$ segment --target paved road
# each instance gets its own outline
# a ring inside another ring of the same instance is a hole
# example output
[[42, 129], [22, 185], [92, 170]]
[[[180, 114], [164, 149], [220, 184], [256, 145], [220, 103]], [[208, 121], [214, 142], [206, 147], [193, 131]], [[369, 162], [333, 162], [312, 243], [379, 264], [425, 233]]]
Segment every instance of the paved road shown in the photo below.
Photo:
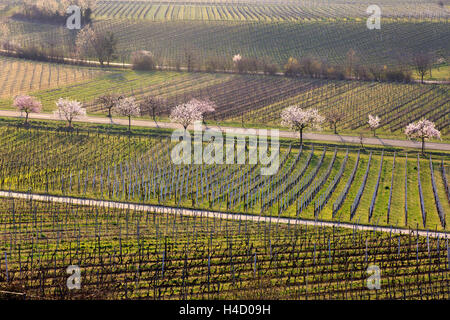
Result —
[[[383, 139], [374, 137], [367, 137], [362, 140], [365, 145], [382, 145], [388, 147], [415, 148], [421, 149], [421, 143], [416, 141], [387, 139]], [[358, 144], [360, 143], [360, 138], [356, 136], [351, 136], [335, 135], [315, 133], [304, 133], [304, 139], [309, 140], [315, 140], [327, 142]], [[179, 124], [167, 122], [155, 122], [151, 120], [132, 120], [132, 126], [172, 129], [182, 128]], [[101, 124], [107, 124], [128, 125], [128, 119], [110, 119], [106, 117], [99, 117], [88, 116], [74, 121]], [[250, 128], [243, 128], [220, 126], [213, 125], [207, 127], [237, 134], [251, 134]], [[427, 142], [425, 148], [433, 150], [450, 151], [450, 144], [443, 143]], [[60, 120], [55, 114], [42, 113], [40, 114], [30, 114], [29, 119], [54, 120]], [[21, 113], [16, 111], [0, 110], [0, 116], [5, 117], [22, 117]], [[297, 132], [287, 131], [280, 131], [280, 137], [298, 139], [299, 136]], [[253, 129], [253, 133], [257, 133], [262, 129]], [[191, 125], [188, 129], [194, 129]]]
[[119, 202], [78, 198], [44, 195], [23, 193], [3, 191], [0, 191], [0, 197], [4, 197], [20, 199], [25, 199], [37, 201], [47, 201], [59, 203], [72, 204], [88, 206], [99, 206], [109, 208], [129, 209], [131, 210], [144, 211], [156, 213], [163, 213], [180, 214], [186, 216], [201, 216], [207, 218], [214, 218], [230, 220], [234, 220], [258, 222], [266, 222], [296, 225], [305, 225], [315, 227], [338, 227], [362, 231], [370, 231], [391, 232], [397, 234], [418, 234], [422, 236], [426, 236], [450, 239], [450, 233], [446, 232], [426, 231], [420, 231], [390, 227], [386, 227], [362, 225], [341, 222], [321, 221], [317, 221], [291, 218], [282, 218], [241, 214], [233, 214], [222, 212], [161, 206]]

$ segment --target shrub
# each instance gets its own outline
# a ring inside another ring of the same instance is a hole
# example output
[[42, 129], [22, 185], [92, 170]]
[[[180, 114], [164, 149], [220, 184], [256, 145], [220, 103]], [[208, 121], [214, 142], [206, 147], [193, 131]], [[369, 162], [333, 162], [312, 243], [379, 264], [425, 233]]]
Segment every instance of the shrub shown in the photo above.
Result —
[[277, 64], [265, 61], [263, 61], [263, 66], [262, 66], [264, 74], [269, 75], [275, 75], [278, 71], [278, 66]]
[[284, 72], [286, 76], [294, 76], [299, 75], [301, 71], [301, 67], [300, 64], [296, 58], [290, 57], [288, 60], [288, 61], [284, 68], [285, 71]]
[[318, 59], [306, 57], [301, 60], [300, 63], [302, 73], [309, 76], [310, 77], [318, 77], [320, 76], [321, 68], [321, 63]]
[[132, 61], [133, 69], [136, 70], [143, 70], [148, 71], [157, 69], [156, 68], [156, 62], [154, 57], [152, 53], [148, 51], [141, 50], [141, 51], [134, 52], [132, 55]]
[[227, 69], [227, 63], [223, 58], [217, 57], [213, 57], [206, 60], [205, 65], [205, 69], [207, 72], [222, 71]]
[[397, 82], [404, 82], [405, 80], [406, 74], [401, 70], [388, 70], [385, 72], [385, 76], [388, 81]]
[[22, 58], [32, 60], [47, 61], [49, 60], [45, 51], [42, 49], [38, 47], [34, 46], [31, 46], [27, 47], [20, 47], [16, 49], [18, 58]]

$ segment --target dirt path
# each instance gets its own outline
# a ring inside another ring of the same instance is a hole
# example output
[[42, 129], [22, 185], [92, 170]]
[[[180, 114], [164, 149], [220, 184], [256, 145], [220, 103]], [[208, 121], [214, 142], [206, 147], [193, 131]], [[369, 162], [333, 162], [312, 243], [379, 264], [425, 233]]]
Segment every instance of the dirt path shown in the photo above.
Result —
[[[414, 148], [421, 149], [421, 142], [405, 140], [384, 139], [373, 137], [367, 137], [363, 139], [363, 145], [382, 145], [388, 147]], [[359, 144], [361, 139], [357, 136], [351, 136], [335, 135], [315, 133], [304, 133], [304, 139], [347, 144]], [[133, 126], [168, 129], [179, 129], [182, 127], [179, 124], [167, 122], [155, 122], [151, 120], [131, 120], [132, 127]], [[128, 125], [128, 119], [110, 119], [106, 117], [87, 116], [73, 121], [97, 124], [105, 124]], [[262, 129], [253, 129], [249, 132], [249, 128], [244, 128], [220, 126], [213, 125], [206, 128], [208, 128], [220, 130], [242, 135], [258, 133]], [[450, 144], [443, 143], [427, 142], [425, 149], [446, 151], [450, 151]], [[30, 114], [29, 119], [54, 120], [60, 120], [55, 114], [42, 113], [40, 114]], [[0, 117], [22, 117], [21, 113], [16, 111], [0, 110]], [[287, 138], [298, 139], [298, 133], [290, 131], [280, 131], [280, 138]], [[188, 129], [194, 129], [191, 125]]]
[[4, 191], [0, 191], [0, 197], [8, 198], [23, 199], [38, 201], [46, 201], [60, 203], [88, 206], [97, 206], [109, 208], [127, 209], [139, 211], [145, 211], [155, 213], [164, 213], [177, 214], [187, 216], [201, 216], [205, 218], [216, 218], [220, 219], [272, 223], [278, 223], [296, 225], [305, 225], [313, 227], [335, 227], [363, 231], [368, 231], [391, 232], [397, 234], [417, 234], [424, 236], [436, 237], [450, 239], [450, 233], [444, 232], [405, 229], [393, 227], [386, 227], [363, 225], [349, 223], [326, 221], [316, 220], [318, 221], [290, 218], [274, 217], [240, 214], [233, 214], [222, 212], [194, 209], [190, 209], [152, 205], [119, 202], [78, 198], [68, 197], [33, 194]]

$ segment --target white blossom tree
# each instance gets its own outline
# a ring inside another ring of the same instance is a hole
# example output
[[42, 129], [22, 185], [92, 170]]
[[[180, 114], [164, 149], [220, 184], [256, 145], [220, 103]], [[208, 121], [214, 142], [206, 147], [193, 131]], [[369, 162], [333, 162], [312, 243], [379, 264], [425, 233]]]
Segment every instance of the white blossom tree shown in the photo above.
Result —
[[237, 55], [234, 55], [232, 60], [234, 65], [234, 66], [238, 72], [243, 72], [244, 70], [244, 60], [240, 54], [235, 54]]
[[72, 124], [73, 120], [78, 119], [86, 115], [86, 109], [82, 108], [82, 103], [75, 100], [70, 100], [61, 98], [56, 102], [57, 108], [56, 115], [62, 120], [67, 120], [69, 129], [73, 129]]
[[24, 112], [26, 115], [24, 124], [27, 125], [28, 121], [29, 113], [40, 113], [42, 109], [42, 105], [40, 101], [33, 97], [26, 95], [20, 95], [22, 96], [18, 96], [14, 99], [13, 106], [17, 108], [20, 112]]
[[300, 135], [300, 146], [303, 142], [303, 130], [308, 127], [313, 128], [320, 128], [325, 118], [319, 114], [318, 109], [307, 109], [305, 110], [295, 105], [287, 108], [282, 111], [281, 116], [283, 126], [287, 126], [293, 130], [298, 131]]
[[416, 122], [411, 123], [405, 128], [405, 133], [409, 139], [416, 139], [421, 140], [422, 144], [422, 154], [424, 154], [425, 146], [425, 141], [434, 138], [439, 139], [441, 138], [441, 134], [439, 130], [435, 128], [435, 124], [429, 120], [423, 119]]
[[189, 101], [189, 104], [192, 104], [196, 106], [201, 113], [202, 115], [203, 121], [204, 119], [206, 114], [209, 114], [215, 112], [217, 105], [212, 101], [208, 98], [200, 100], [194, 98]]
[[380, 126], [380, 118], [378, 116], [374, 116], [370, 115], [368, 117], [368, 124], [370, 128], [373, 132], [374, 137], [376, 133], [376, 129]]
[[87, 55], [86, 56], [94, 55], [93, 42], [94, 42], [96, 38], [96, 34], [94, 30], [94, 29], [89, 26], [86, 26], [79, 31], [75, 42], [76, 46], [77, 54], [79, 56]]
[[237, 54], [233, 56], [233, 59], [232, 59], [235, 64], [239, 63], [242, 59], [242, 56], [239, 54]]
[[189, 125], [196, 121], [202, 121], [203, 117], [202, 112], [199, 107], [198, 104], [189, 102], [187, 103], [181, 104], [174, 107], [171, 112], [170, 117], [171, 121], [181, 124], [186, 131]]
[[128, 117], [129, 127], [129, 132], [131, 132], [131, 117], [139, 116], [141, 111], [140, 110], [139, 104], [136, 103], [135, 98], [131, 97], [127, 98], [125, 98], [118, 101], [116, 105], [116, 111], [119, 115]]

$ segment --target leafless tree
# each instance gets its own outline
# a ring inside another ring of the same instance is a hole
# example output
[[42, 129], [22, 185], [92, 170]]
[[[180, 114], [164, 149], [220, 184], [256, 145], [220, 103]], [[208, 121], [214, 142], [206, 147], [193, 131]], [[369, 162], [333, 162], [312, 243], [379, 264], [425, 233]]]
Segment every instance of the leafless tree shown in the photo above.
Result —
[[156, 116], [157, 112], [161, 111], [163, 107], [166, 103], [165, 99], [149, 95], [144, 97], [140, 104], [141, 115], [151, 115], [154, 121], [156, 121]]
[[184, 53], [187, 70], [188, 72], [192, 72], [194, 70], [195, 66], [195, 56], [192, 50], [186, 48]]
[[417, 73], [421, 78], [421, 82], [423, 83], [424, 81], [424, 77], [430, 69], [432, 65], [432, 59], [430, 54], [426, 53], [420, 53], [415, 55], [414, 56], [412, 61], [415, 69]]
[[120, 100], [124, 98], [124, 96], [112, 93], [108, 93], [101, 96], [96, 99], [97, 103], [101, 104], [103, 107], [107, 109], [109, 118], [112, 118], [112, 110], [117, 104]]
[[337, 109], [334, 108], [327, 112], [325, 116], [326, 120], [334, 130], [334, 134], [338, 134], [337, 129], [337, 124], [343, 120], [344, 118], [344, 113]]
[[359, 140], [361, 149], [364, 150], [365, 148], [363, 143], [364, 141], [364, 137], [363, 133], [360, 133], [359, 136]]
[[346, 61], [347, 67], [347, 72], [349, 77], [352, 78], [354, 74], [355, 65], [358, 59], [358, 58], [355, 51], [352, 49], [350, 49], [347, 53]]
[[95, 30], [89, 26], [86, 26], [78, 33], [76, 41], [76, 46], [78, 54], [85, 57], [96, 56], [96, 57], [103, 68], [105, 62], [109, 65], [111, 60], [116, 57], [117, 45], [117, 40], [112, 32], [99, 32]]

